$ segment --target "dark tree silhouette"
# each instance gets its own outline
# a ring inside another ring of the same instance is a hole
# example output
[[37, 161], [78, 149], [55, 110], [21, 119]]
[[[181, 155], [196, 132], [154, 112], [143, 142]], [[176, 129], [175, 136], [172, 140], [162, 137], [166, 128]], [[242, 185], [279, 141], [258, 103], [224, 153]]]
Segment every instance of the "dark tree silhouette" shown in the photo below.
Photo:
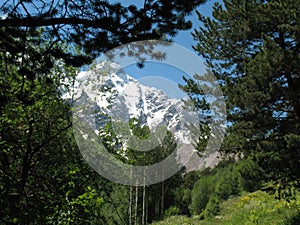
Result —
[[[173, 1], [161, 0], [146, 0], [139, 5], [131, 5], [127, 6], [120, 3], [111, 3], [105, 0], [78, 1], [80, 0], [68, 1], [61, 0], [55, 1], [32, 0], [26, 1], [14, 1], [8, 0], [3, 2], [0, 8], [0, 13], [4, 15], [0, 21], [1, 33], [2, 41], [0, 46], [5, 51], [22, 51], [21, 45], [14, 46], [15, 38], [24, 38], [24, 36], [32, 35], [37, 32], [37, 28], [42, 28], [43, 32], [39, 36], [39, 41], [52, 39], [51, 44], [45, 53], [50, 54], [56, 58], [65, 58], [67, 62], [76, 66], [86, 63], [90, 59], [101, 52], [109, 50], [119, 45], [138, 40], [155, 39], [166, 39], [173, 36], [180, 30], [186, 30], [191, 28], [191, 22], [186, 20], [186, 16], [191, 13], [198, 6], [207, 0], [197, 0], [187, 1], [177, 0]], [[74, 44], [89, 54], [89, 57], [80, 55], [72, 49], [71, 51], [62, 51], [55, 47], [64, 43]]]

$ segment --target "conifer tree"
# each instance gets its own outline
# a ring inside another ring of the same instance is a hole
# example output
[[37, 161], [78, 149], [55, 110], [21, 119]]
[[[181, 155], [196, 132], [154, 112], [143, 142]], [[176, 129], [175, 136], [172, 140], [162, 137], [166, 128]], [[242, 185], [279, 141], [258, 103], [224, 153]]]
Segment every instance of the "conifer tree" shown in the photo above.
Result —
[[300, 172], [300, 70], [299, 62], [300, 56], [300, 25], [299, 21], [300, 15], [300, 5], [298, 1], [292, 0], [224, 0], [223, 4], [215, 4], [213, 10], [213, 18], [205, 18], [199, 14], [199, 19], [204, 24], [192, 34], [198, 42], [194, 49], [205, 58], [209, 68], [218, 79], [227, 100], [228, 116], [230, 124], [229, 134], [223, 150], [230, 152], [242, 152], [245, 157], [250, 156], [265, 170], [267, 181], [273, 181], [279, 185], [277, 190], [280, 197], [287, 197], [291, 186], [299, 186]]

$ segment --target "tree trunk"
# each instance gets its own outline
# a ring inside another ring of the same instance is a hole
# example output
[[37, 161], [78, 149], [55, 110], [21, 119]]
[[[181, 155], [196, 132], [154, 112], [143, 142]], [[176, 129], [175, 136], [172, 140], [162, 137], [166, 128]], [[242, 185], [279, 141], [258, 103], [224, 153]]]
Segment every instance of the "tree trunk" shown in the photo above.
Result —
[[146, 213], [145, 224], [147, 225], [148, 223], [148, 198], [146, 198]]
[[157, 198], [155, 204], [155, 219], [159, 219], [159, 198]]
[[[145, 170], [142, 172], [144, 172], [143, 177], [144, 175], [143, 179], [144, 177], [143, 193], [142, 198], [142, 220], [141, 224], [144, 225], [145, 225], [145, 205], [146, 193], [145, 178], [146, 174], [145, 176]], [[143, 159], [146, 160], [146, 155], [144, 151], [143, 157], [144, 155]]]
[[130, 190], [128, 191], [130, 191], [129, 196], [129, 225], [132, 225], [132, 186], [130, 186]]
[[162, 187], [161, 192], [162, 190], [161, 195], [161, 210], [160, 214], [161, 220], [163, 218], [164, 210], [164, 194], [165, 190], [163, 189], [165, 189], [164, 185], [164, 181], [162, 181]]
[[143, 189], [143, 199], [142, 214], [142, 225], [145, 225], [145, 206], [146, 192], [146, 188], [144, 184]]
[[135, 203], [135, 218], [134, 216], [135, 223], [133, 224], [137, 225], [137, 218], [138, 204], [138, 186], [136, 186], [136, 190]]

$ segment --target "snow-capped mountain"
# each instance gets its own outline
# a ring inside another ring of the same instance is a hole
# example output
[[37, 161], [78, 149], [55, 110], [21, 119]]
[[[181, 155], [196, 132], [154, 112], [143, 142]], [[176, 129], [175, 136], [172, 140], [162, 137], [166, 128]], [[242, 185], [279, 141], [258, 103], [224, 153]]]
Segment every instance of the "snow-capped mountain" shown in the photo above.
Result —
[[[78, 75], [79, 82], [75, 88], [77, 91], [77, 98], [79, 95], [83, 99], [92, 99], [97, 108], [98, 120], [94, 131], [97, 132], [102, 123], [104, 114], [113, 120], [127, 122], [132, 118], [139, 120], [141, 126], [147, 125], [153, 133], [158, 127], [163, 126], [172, 132], [177, 143], [182, 143], [189, 147], [184, 149], [185, 152], [180, 152], [181, 161], [186, 163], [187, 159], [192, 155], [190, 162], [186, 166], [188, 170], [198, 169], [207, 166], [212, 166], [218, 161], [217, 157], [217, 153], [210, 154], [207, 158], [200, 158], [194, 149], [193, 144], [193, 138], [189, 128], [188, 124], [197, 124], [199, 120], [199, 116], [197, 112], [193, 110], [193, 106], [189, 107], [180, 99], [174, 99], [169, 97], [162, 91], [156, 88], [144, 85], [134, 78], [125, 73], [118, 65], [104, 62], [96, 65], [88, 71], [82, 72]], [[77, 89], [81, 89], [80, 93]], [[87, 95], [83, 98], [82, 95]]]

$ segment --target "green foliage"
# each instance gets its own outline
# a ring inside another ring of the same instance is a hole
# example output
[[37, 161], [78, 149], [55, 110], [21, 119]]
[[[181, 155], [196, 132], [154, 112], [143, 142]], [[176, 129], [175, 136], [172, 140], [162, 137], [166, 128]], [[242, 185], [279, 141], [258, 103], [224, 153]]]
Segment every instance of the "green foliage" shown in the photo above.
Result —
[[148, 126], [141, 126], [141, 121], [135, 118], [131, 118], [129, 121], [129, 126], [132, 132], [132, 134], [136, 136], [140, 139], [148, 139], [151, 134], [151, 132]]
[[214, 215], [218, 212], [218, 207], [219, 203], [235, 196], [238, 196], [253, 189], [257, 190], [256, 188], [260, 187], [261, 183], [261, 170], [252, 160], [248, 159], [244, 159], [237, 162], [233, 160], [227, 160], [220, 162], [220, 164], [211, 170], [203, 171], [199, 173], [200, 176], [194, 186], [191, 193], [191, 199], [189, 208], [192, 215], [198, 215], [200, 214], [210, 218], [209, 214]]
[[[100, 221], [99, 219], [101, 207], [104, 202], [103, 198], [98, 196], [95, 189], [88, 186], [86, 192], [82, 194], [71, 200], [69, 198], [67, 193], [65, 200], [67, 205], [64, 205], [62, 209], [57, 208], [55, 213], [51, 216], [48, 216], [47, 220], [47, 224], [54, 225], [62, 224], [67, 225], [76, 224], [96, 224]], [[75, 187], [75, 183], [69, 183], [70, 186]]]
[[233, 222], [245, 222], [245, 224], [290, 224], [286, 222], [291, 218], [292, 218], [299, 213], [299, 202], [295, 201], [293, 203], [289, 203], [284, 200], [277, 201], [273, 196], [260, 191], [245, 195], [237, 199], [227, 202], [224, 206], [224, 216], [231, 211], [232, 213], [230, 220]]
[[[299, 224], [299, 201], [296, 197], [300, 182], [299, 160], [300, 156], [300, 111], [299, 28], [300, 6], [296, 0], [257, 1], [253, 0], [225, 0], [223, 5], [215, 4], [212, 20], [198, 15], [204, 26], [195, 31], [193, 37], [200, 42], [193, 48], [206, 58], [209, 69], [219, 80], [225, 95], [231, 124], [222, 151], [239, 154], [243, 160], [236, 162], [223, 162], [214, 169], [187, 174], [182, 178], [181, 173], [159, 184], [135, 189], [114, 184], [96, 175], [84, 162], [77, 148], [72, 132], [70, 101], [61, 97], [63, 93], [68, 92], [72, 86], [78, 69], [68, 65], [80, 66], [90, 61], [91, 57], [124, 43], [147, 38], [164, 39], [190, 27], [190, 22], [184, 17], [203, 1], [155, 1], [149, 0], [141, 8], [102, 1], [77, 1], [69, 3], [57, 1], [56, 8], [50, 0], [40, 11], [31, 1], [15, 2], [13, 6], [3, 3], [0, 9], [7, 19], [0, 19], [0, 70], [1, 74], [0, 83], [0, 224], [58, 224], [128, 224], [129, 217], [128, 209], [136, 204], [137, 222], [141, 221], [143, 202], [148, 210], [148, 221], [157, 220], [166, 215], [168, 223], [231, 224]], [[100, 133], [106, 148], [122, 161], [132, 165], [148, 165], [162, 160], [176, 149], [176, 143], [170, 131], [162, 138], [163, 127], [156, 135], [159, 139], [160, 145], [152, 151], [139, 153], [134, 149], [125, 149], [112, 129], [112, 125], [109, 121]], [[211, 115], [204, 93], [200, 88], [201, 76], [195, 74], [194, 79], [185, 79], [188, 85], [180, 87], [187, 93], [201, 112]], [[148, 126], [142, 127], [140, 121], [133, 119], [129, 122], [130, 130], [127, 135], [134, 135], [138, 141], [146, 140], [152, 135]], [[208, 125], [200, 120], [200, 137], [197, 143], [197, 149], [201, 155], [207, 143]], [[145, 53], [162, 59], [151, 50], [151, 46], [133, 46], [127, 53], [142, 62], [138, 54]], [[259, 192], [244, 195], [240, 198], [234, 197], [249, 191], [254, 191], [262, 186], [274, 196]], [[175, 217], [176, 221], [171, 222], [174, 214], [196, 214], [199, 218]], [[145, 146], [136, 144], [140, 150]], [[137, 200], [133, 201], [134, 193]], [[126, 56], [121, 51], [120, 56]], [[198, 220], [204, 216], [205, 220]]]
[[[79, 1], [70, 2], [60, 1], [44, 1], [42, 8], [38, 1], [8, 2], [1, 2], [0, 12], [3, 16], [0, 20], [0, 74], [0, 121], [0, 224], [46, 224], [84, 224], [128, 224], [128, 206], [132, 204], [127, 197], [130, 192], [127, 187], [116, 185], [102, 178], [89, 168], [80, 155], [72, 131], [71, 108], [72, 100], [63, 98], [63, 94], [68, 93], [73, 86], [79, 67], [90, 62], [93, 57], [114, 47], [133, 41], [148, 39], [167, 39], [175, 35], [177, 31], [189, 29], [192, 25], [185, 17], [204, 1], [200, 0], [186, 2], [180, 1], [146, 1], [140, 7], [119, 3], [111, 3], [107, 1]], [[109, 151], [125, 162], [134, 165], [152, 164], [168, 156], [177, 146], [170, 131], [161, 141], [161, 145], [148, 155], [136, 154], [131, 150], [124, 149], [109, 122], [100, 135]], [[170, 187], [178, 182], [180, 175], [147, 189], [147, 203], [149, 208], [159, 205], [156, 215], [149, 214], [148, 220], [161, 217], [169, 206], [168, 201], [173, 201], [174, 197]], [[132, 45], [127, 55], [134, 56], [142, 67], [140, 54], [144, 53], [160, 59], [164, 57], [153, 51], [152, 46]], [[145, 140], [150, 136], [149, 127], [130, 124], [132, 134], [141, 139]], [[137, 207], [141, 206], [141, 190], [137, 197], [139, 201]], [[119, 56], [126, 56], [123, 48]], [[158, 199], [156, 193], [161, 193]]]

